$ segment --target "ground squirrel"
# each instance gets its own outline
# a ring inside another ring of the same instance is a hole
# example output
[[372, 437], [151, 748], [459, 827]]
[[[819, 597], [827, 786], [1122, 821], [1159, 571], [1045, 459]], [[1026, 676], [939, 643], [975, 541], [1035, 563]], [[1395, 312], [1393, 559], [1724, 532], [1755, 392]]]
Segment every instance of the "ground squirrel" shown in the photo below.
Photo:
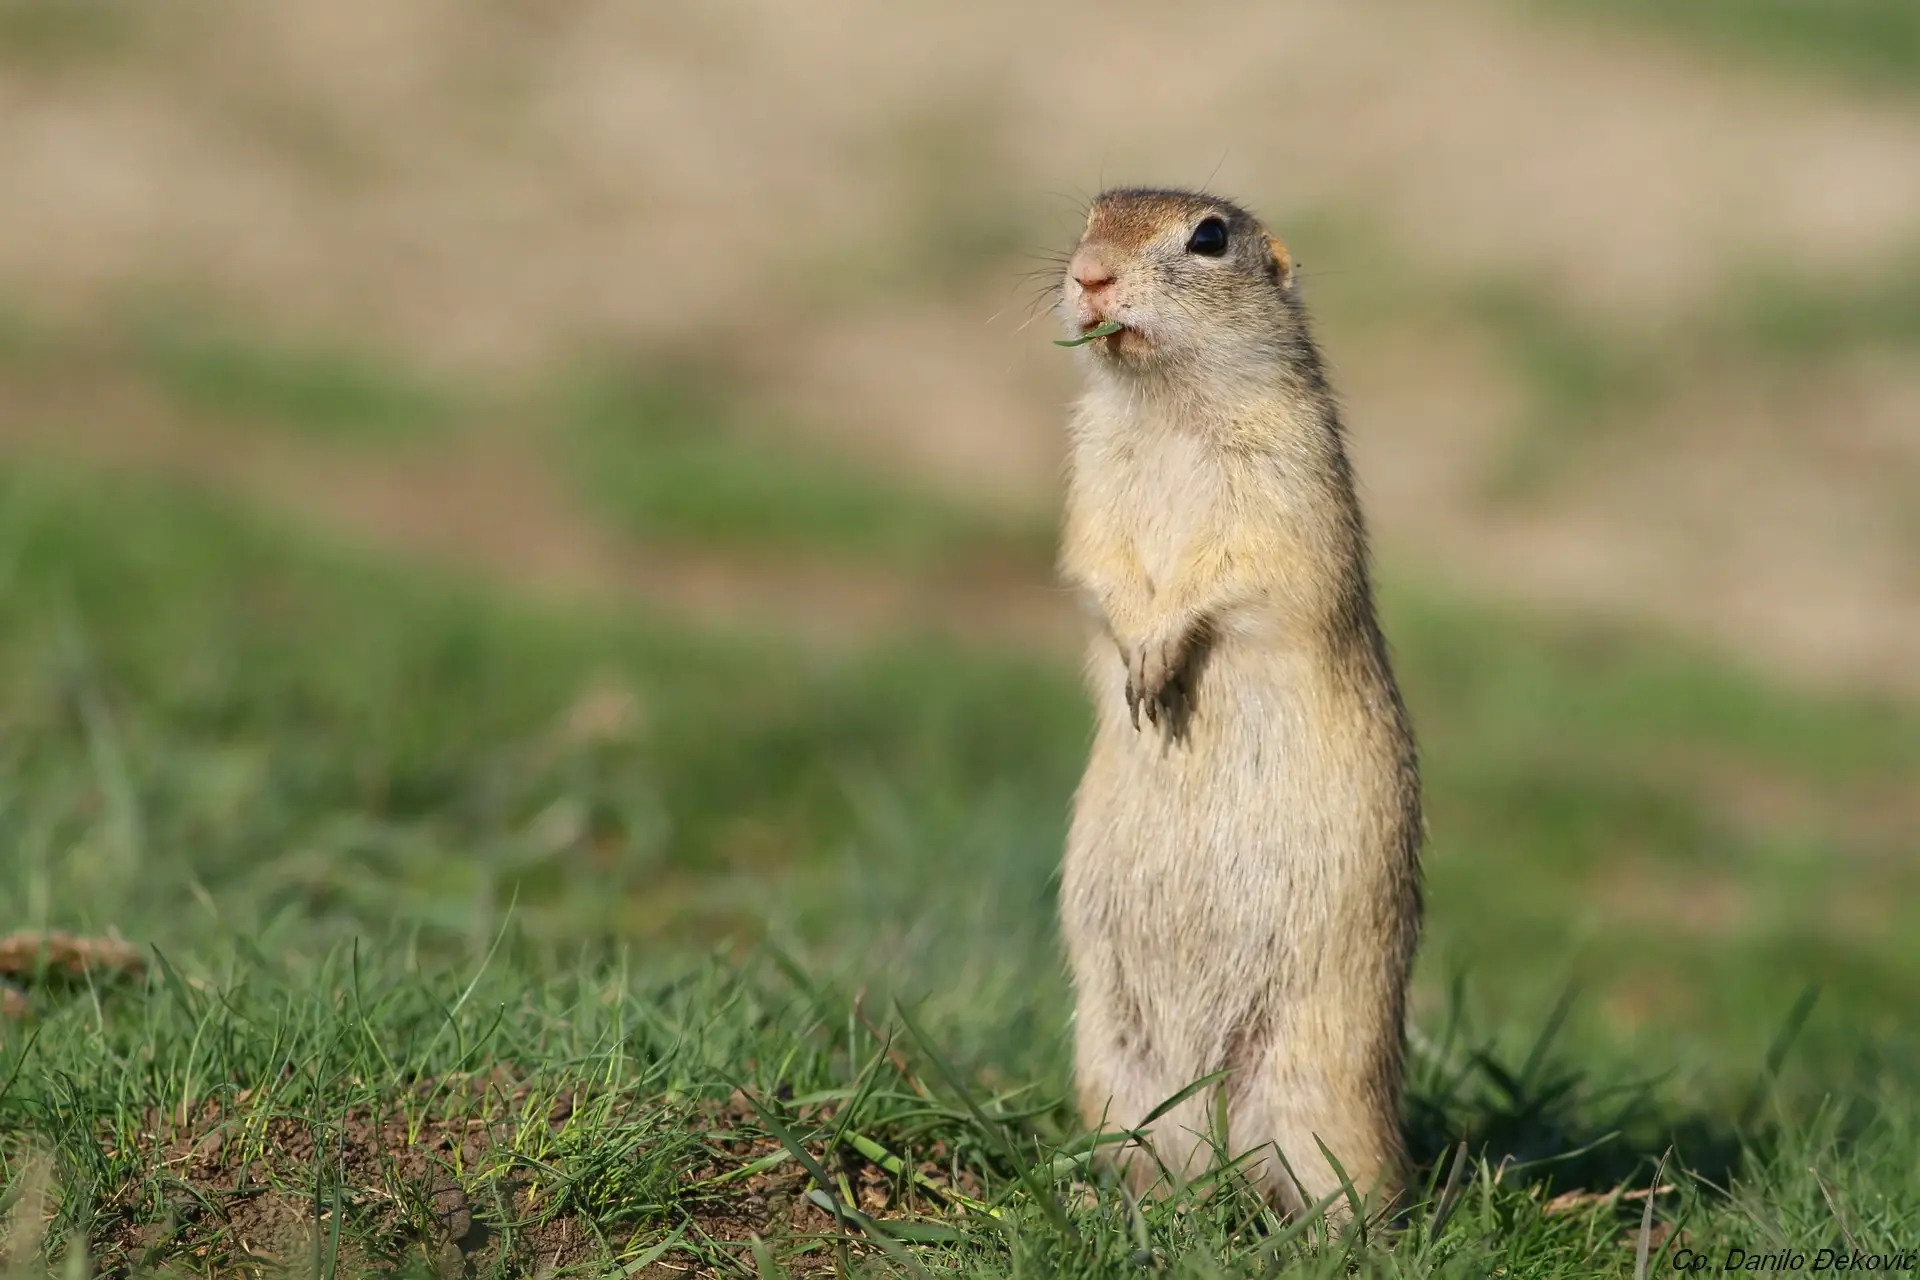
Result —
[[1249, 214], [1228, 201], [1181, 191], [1113, 190], [1096, 197], [1063, 279], [1059, 307], [1085, 358], [1086, 388], [1070, 419], [1071, 464], [1060, 567], [1097, 624], [1086, 667], [1097, 720], [1088, 766], [1076, 795], [1062, 878], [1063, 927], [1076, 990], [1076, 1071], [1079, 1102], [1087, 1124], [1130, 1130], [1186, 1085], [1219, 1071], [1225, 1075], [1147, 1126], [1151, 1154], [1129, 1145], [1119, 1157], [1137, 1188], [1211, 1164], [1222, 1113], [1227, 1144], [1278, 1208], [1294, 1213], [1341, 1191], [1321, 1143], [1377, 1208], [1401, 1191], [1406, 1169], [1399, 1119], [1406, 990], [1420, 923], [1420, 797], [1414, 744], [1374, 612], [1365, 539], [1336, 406], [1309, 333], [1288, 251]]

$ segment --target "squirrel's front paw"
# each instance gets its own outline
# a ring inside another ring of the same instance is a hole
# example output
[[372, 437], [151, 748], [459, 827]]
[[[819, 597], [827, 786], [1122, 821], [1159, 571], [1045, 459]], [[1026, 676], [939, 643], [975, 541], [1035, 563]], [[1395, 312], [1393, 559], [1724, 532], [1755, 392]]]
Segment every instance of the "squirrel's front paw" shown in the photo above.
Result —
[[1143, 708], [1150, 723], [1158, 723], [1161, 711], [1165, 709], [1176, 687], [1186, 648], [1186, 638], [1183, 634], [1150, 639], [1137, 644], [1126, 654], [1127, 672], [1125, 694], [1131, 721], [1137, 729]]

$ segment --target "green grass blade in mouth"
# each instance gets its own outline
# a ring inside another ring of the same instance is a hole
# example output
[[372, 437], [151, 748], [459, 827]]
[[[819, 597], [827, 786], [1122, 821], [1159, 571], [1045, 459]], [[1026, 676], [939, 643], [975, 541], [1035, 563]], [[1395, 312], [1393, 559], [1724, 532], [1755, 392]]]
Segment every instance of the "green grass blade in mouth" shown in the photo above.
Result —
[[1124, 326], [1118, 322], [1107, 321], [1083, 333], [1079, 338], [1065, 340], [1059, 339], [1054, 340], [1055, 345], [1066, 347], [1077, 347], [1098, 338], [1108, 336], [1122, 330]]

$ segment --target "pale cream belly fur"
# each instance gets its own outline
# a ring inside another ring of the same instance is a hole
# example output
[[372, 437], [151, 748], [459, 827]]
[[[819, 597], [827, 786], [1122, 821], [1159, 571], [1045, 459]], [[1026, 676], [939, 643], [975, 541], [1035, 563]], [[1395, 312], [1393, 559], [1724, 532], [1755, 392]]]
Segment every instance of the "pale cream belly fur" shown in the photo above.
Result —
[[[1396, 758], [1362, 691], [1343, 689], [1314, 658], [1231, 637], [1204, 658], [1192, 683], [1193, 703], [1177, 732], [1127, 717], [1120, 660], [1109, 642], [1095, 643], [1088, 676], [1097, 709], [1096, 739], [1076, 802], [1063, 873], [1063, 926], [1075, 975], [1081, 1101], [1090, 1123], [1129, 1129], [1176, 1092], [1200, 1077], [1225, 1069], [1229, 1147], [1235, 1153], [1278, 1141], [1294, 1174], [1265, 1171], [1278, 1200], [1298, 1206], [1295, 1178], [1315, 1200], [1330, 1184], [1316, 1138], [1352, 1166], [1373, 1168], [1398, 1144], [1365, 1100], [1381, 1037], [1399, 1034], [1390, 1021], [1391, 963], [1353, 947], [1354, 921], [1375, 918], [1393, 893], [1389, 850], [1399, 847], [1379, 816], [1391, 812]], [[1212, 1091], [1204, 1091], [1153, 1126], [1154, 1154], [1176, 1174], [1196, 1173], [1211, 1157]]]

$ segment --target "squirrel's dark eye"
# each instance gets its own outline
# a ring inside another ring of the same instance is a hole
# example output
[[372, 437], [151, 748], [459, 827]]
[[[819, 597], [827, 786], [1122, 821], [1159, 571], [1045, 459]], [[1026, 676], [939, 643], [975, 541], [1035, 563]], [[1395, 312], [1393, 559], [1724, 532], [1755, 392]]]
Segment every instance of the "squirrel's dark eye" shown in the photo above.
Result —
[[1228, 231], [1225, 222], [1217, 216], [1210, 216], [1203, 219], [1194, 229], [1186, 245], [1186, 251], [1204, 256], [1219, 257], [1226, 252], [1228, 245]]

